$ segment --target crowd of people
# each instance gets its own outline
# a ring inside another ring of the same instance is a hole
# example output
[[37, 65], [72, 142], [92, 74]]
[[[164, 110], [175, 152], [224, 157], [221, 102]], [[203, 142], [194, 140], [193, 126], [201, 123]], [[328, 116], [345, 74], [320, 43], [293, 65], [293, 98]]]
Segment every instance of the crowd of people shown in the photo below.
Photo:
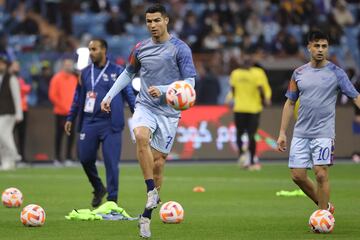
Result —
[[[199, 74], [197, 81], [212, 79], [215, 96], [211, 103], [223, 103], [223, 89], [228, 89], [228, 81], [222, 76], [229, 76], [230, 72], [239, 64], [244, 52], [255, 52], [259, 61], [269, 58], [286, 58], [290, 57], [304, 60], [307, 54], [305, 36], [315, 26], [329, 33], [332, 49], [329, 54], [331, 59], [341, 67], [353, 66], [358, 77], [360, 62], [360, 32], [357, 27], [360, 16], [360, 7], [357, 1], [334, 0], [330, 1], [322, 0], [273, 0], [261, 1], [257, 0], [225, 1], [209, 0], [211, 1], [172, 0], [174, 1], [158, 1], [164, 4], [172, 17], [169, 26], [170, 33], [184, 40], [192, 49]], [[34, 84], [30, 100], [31, 104], [43, 104], [43, 89], [49, 84], [44, 81], [43, 68], [49, 68], [53, 73], [58, 71], [60, 58], [74, 57], [77, 47], [86, 47], [91, 37], [101, 37], [108, 41], [113, 59], [125, 63], [131, 48], [136, 42], [148, 36], [144, 23], [143, 11], [152, 1], [108, 0], [74, 1], [54, 1], [17, 0], [15, 1], [0, 1], [0, 15], [1, 37], [0, 52], [6, 52], [12, 60], [18, 58], [22, 65], [22, 74], [26, 81]], [[211, 54], [212, 57], [201, 57], [202, 54]], [[204, 103], [209, 103], [206, 98]], [[201, 97], [199, 103], [203, 103]]]
[[[228, 80], [231, 72], [241, 66], [245, 55], [251, 54], [258, 65], [269, 56], [279, 58], [295, 57], [301, 59], [307, 56], [305, 35], [315, 26], [320, 28], [329, 34], [332, 47], [329, 53], [331, 60], [341, 67], [346, 67], [354, 84], [359, 80], [360, 54], [359, 56], [360, 32], [356, 26], [360, 17], [360, 5], [355, 1], [300, 0], [296, 1], [282, 0], [252, 1], [247, 0], [237, 1], [195, 1], [176, 0], [172, 1], [162, 1], [171, 16], [168, 31], [186, 42], [192, 50], [197, 68], [196, 88], [197, 94], [197, 104], [222, 104], [226, 101], [225, 97], [231, 87]], [[113, 36], [131, 36], [138, 40], [148, 37], [148, 33], [143, 24], [144, 20], [144, 9], [153, 1], [108, 0], [76, 1], [47, 1], [27, 0], [5, 1], [0, 1], [0, 53], [5, 55], [13, 63], [14, 73], [20, 80], [24, 120], [18, 127], [19, 139], [23, 139], [26, 123], [28, 105], [49, 107], [53, 105], [56, 118], [56, 147], [54, 159], [61, 161], [60, 153], [63, 133], [61, 129], [65, 121], [66, 112], [69, 108], [77, 74], [75, 53], [77, 48], [86, 45], [91, 37], [101, 37], [107, 40]], [[118, 53], [109, 45], [110, 53], [108, 57], [121, 65], [125, 65], [127, 56], [121, 54], [130, 52], [129, 48]], [[73, 137], [70, 137], [67, 146], [65, 161], [70, 165]], [[59, 101], [55, 92], [68, 89], [66, 100]], [[65, 75], [71, 76], [68, 84], [55, 79], [62, 79]], [[24, 154], [24, 139], [19, 143], [20, 154]], [[87, 16], [85, 28], [77, 19]], [[88, 26], [95, 22], [97, 26]], [[62, 101], [67, 102], [65, 108]], [[64, 8], [67, 11], [57, 11]], [[270, 78], [269, 85], [273, 85]]]

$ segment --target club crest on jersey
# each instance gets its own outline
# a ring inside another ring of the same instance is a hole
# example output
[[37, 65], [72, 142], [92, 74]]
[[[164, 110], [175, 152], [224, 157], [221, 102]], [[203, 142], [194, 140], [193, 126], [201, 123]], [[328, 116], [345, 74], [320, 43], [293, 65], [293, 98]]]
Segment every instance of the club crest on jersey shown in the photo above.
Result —
[[80, 139], [80, 140], [84, 140], [86, 135], [85, 133], [80, 133], [80, 137], [79, 135]]
[[115, 73], [113, 73], [110, 75], [112, 80], [115, 81], [116, 81], [117, 77], [117, 74]]
[[109, 81], [109, 79], [108, 75], [104, 73], [103, 76], [103, 80], [105, 81]]

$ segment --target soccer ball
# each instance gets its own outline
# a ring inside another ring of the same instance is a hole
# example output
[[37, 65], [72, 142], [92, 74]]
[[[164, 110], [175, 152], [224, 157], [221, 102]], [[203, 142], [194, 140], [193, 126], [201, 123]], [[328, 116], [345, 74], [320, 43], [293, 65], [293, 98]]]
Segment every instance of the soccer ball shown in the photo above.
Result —
[[321, 210], [316, 210], [310, 217], [309, 221], [309, 225], [312, 231], [316, 233], [327, 233], [332, 232], [333, 229], [335, 224], [335, 219], [331, 213], [329, 211], [319, 209]]
[[160, 219], [165, 223], [179, 223], [183, 221], [184, 217], [184, 211], [181, 205], [178, 203], [174, 201], [170, 201], [163, 204], [160, 209], [159, 216], [160, 214]]
[[26, 226], [36, 227], [38, 226], [42, 226], [45, 222], [45, 220], [46, 218], [44, 209], [38, 205], [34, 204], [30, 204], [23, 208], [23, 209], [21, 212], [20, 219], [22, 223]]
[[196, 93], [192, 85], [184, 81], [175, 81], [169, 86], [167, 91], [166, 94], [166, 98], [168, 105], [177, 110], [185, 110], [191, 107], [195, 104], [196, 97]]
[[2, 193], [2, 201], [3, 205], [10, 208], [13, 207], [18, 207], [22, 204], [23, 200], [23, 196], [20, 190], [12, 187], [7, 189]]

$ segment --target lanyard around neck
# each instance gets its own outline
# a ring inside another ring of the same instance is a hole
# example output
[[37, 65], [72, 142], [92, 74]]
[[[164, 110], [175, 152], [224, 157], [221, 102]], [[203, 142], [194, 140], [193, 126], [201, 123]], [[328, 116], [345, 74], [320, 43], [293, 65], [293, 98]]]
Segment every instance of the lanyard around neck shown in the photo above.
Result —
[[92, 91], [94, 91], [94, 89], [97, 84], [109, 65], [109, 61], [108, 60], [105, 66], [99, 74], [96, 79], [95, 81], [94, 78], [94, 64], [92, 64], [91, 69], [91, 79]]

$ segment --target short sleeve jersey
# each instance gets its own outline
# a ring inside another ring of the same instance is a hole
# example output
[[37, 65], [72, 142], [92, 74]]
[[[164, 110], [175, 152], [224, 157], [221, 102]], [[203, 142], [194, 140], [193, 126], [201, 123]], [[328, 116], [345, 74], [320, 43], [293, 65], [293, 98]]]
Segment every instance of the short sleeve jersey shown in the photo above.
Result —
[[299, 100], [298, 119], [295, 125], [294, 134], [295, 137], [310, 138], [335, 138], [335, 107], [337, 98], [339, 91], [351, 98], [356, 98], [359, 94], [351, 83], [346, 74], [341, 68], [330, 62], [328, 62], [323, 68], [315, 68], [311, 67], [310, 63], [304, 65], [296, 69], [293, 73], [286, 95], [290, 100], [295, 101]]
[[150, 86], [159, 86], [170, 85], [173, 81], [182, 80], [188, 78], [194, 78], [196, 75], [196, 71], [193, 62], [191, 50], [184, 42], [172, 36], [165, 43], [154, 43], [152, 39], [150, 38], [137, 44], [133, 50], [129, 58], [129, 63], [126, 68], [129, 73], [139, 73], [141, 81], [141, 88], [136, 100], [137, 105], [139, 103], [151, 109], [155, 113], [165, 115], [165, 116], [176, 117], [180, 116], [180, 112], [170, 107], [165, 100], [165, 95], [159, 98], [155, 98], [149, 95], [147, 91]]
[[263, 108], [262, 99], [260, 94], [259, 87], [262, 87], [265, 92], [266, 97], [269, 98], [271, 97], [271, 90], [268, 84], [267, 78], [263, 70], [257, 67], [252, 67], [249, 69], [236, 69], [231, 73], [230, 78], [230, 85], [234, 90], [234, 106], [233, 108], [234, 112], [256, 114], [261, 112]]

